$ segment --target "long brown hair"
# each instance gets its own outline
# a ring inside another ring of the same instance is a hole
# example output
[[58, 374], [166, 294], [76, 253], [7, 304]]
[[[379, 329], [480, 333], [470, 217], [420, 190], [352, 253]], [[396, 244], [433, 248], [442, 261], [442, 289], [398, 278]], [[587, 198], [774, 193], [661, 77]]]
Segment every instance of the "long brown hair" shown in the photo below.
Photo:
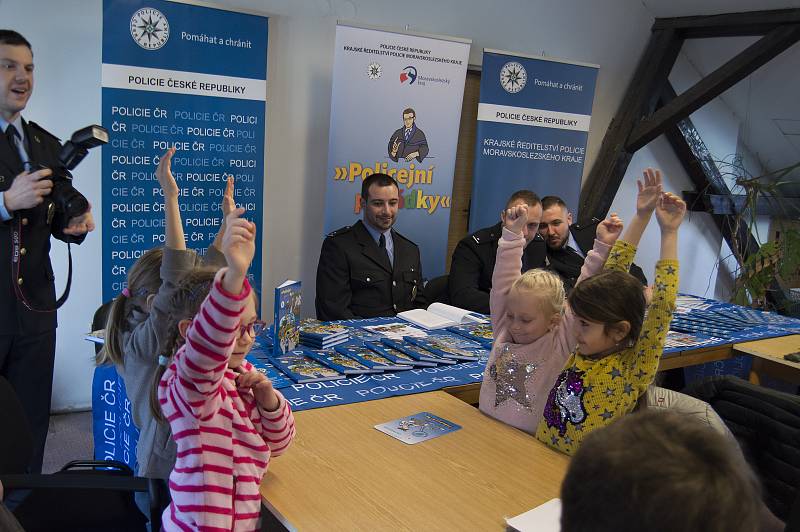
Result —
[[165, 364], [160, 364], [154, 374], [150, 396], [150, 410], [156, 420], [164, 420], [158, 400], [157, 394], [160, 381], [174, 354], [178, 351], [185, 341], [179, 330], [179, 323], [185, 319], [192, 319], [198, 312], [202, 303], [209, 293], [217, 270], [205, 267], [201, 267], [193, 270], [179, 283], [168, 303], [168, 322], [165, 327], [166, 335], [158, 352], [152, 355], [157, 358], [164, 355], [167, 359]]
[[149, 295], [156, 293], [161, 284], [160, 269], [163, 257], [163, 249], [159, 247], [148, 250], [130, 267], [127, 277], [127, 291], [129, 295], [120, 294], [114, 299], [110, 308], [105, 328], [105, 345], [96, 356], [95, 361], [97, 365], [112, 363], [124, 367], [123, 336], [134, 327], [129, 318], [135, 310], [147, 314], [147, 299]]
[[602, 272], [581, 282], [574, 287], [567, 298], [570, 308], [577, 317], [593, 322], [604, 323], [606, 332], [621, 321], [628, 321], [631, 327], [629, 333], [622, 341], [635, 343], [638, 339], [644, 319], [646, 303], [641, 282], [629, 273], [611, 270]]

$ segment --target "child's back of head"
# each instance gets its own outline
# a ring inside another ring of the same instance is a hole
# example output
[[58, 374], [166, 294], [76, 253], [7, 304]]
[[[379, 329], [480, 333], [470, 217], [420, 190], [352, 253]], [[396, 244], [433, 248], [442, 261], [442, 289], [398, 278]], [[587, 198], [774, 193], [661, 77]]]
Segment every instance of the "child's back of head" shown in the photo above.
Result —
[[672, 412], [654, 412], [650, 411], [627, 416], [609, 426], [590, 433], [572, 459], [561, 489], [562, 507], [561, 532], [641, 532], [696, 532], [754, 531], [758, 529], [761, 504], [758, 482], [740, 453], [732, 447], [732, 442], [692, 418]]
[[109, 310], [105, 330], [105, 346], [98, 354], [95, 362], [99, 365], [109, 363], [124, 366], [123, 339], [125, 334], [131, 331], [134, 325], [132, 321], [135, 316], [147, 317], [149, 305], [148, 298], [157, 292], [161, 284], [160, 270], [163, 257], [163, 249], [159, 247], [148, 250], [132, 265], [128, 271], [126, 288], [114, 299]]

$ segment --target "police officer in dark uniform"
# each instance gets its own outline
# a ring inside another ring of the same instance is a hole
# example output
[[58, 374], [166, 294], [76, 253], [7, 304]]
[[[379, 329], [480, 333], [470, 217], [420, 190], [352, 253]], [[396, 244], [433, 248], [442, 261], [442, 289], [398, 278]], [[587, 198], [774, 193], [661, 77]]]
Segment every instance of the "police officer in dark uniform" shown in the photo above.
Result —
[[95, 229], [91, 211], [67, 221], [54, 210], [50, 195], [54, 181], [65, 187], [71, 187], [58, 156], [61, 146], [58, 139], [34, 123], [23, 120], [21, 116], [33, 89], [33, 57], [30, 44], [22, 35], [10, 30], [0, 30], [0, 126], [3, 134], [0, 138], [0, 372], [13, 386], [25, 410], [34, 438], [33, 456], [29, 468], [31, 473], [40, 473], [48, 427], [55, 353], [56, 323], [54, 276], [49, 256], [51, 235], [64, 241], [80, 243], [87, 232]]
[[399, 187], [393, 178], [385, 174], [375, 172], [362, 182], [361, 205], [364, 220], [330, 233], [324, 240], [318, 265], [316, 283], [316, 318], [325, 321], [395, 315], [403, 311], [427, 306], [423, 294], [423, 280], [418, 246], [392, 229], [399, 209]]
[[[563, 200], [556, 196], [547, 196], [542, 199], [543, 212], [538, 231], [545, 241], [547, 251], [543, 261], [533, 267], [544, 267], [556, 273], [562, 278], [566, 290], [570, 291], [577, 281], [587, 253], [592, 249], [596, 232], [596, 227], [600, 220], [594, 219], [591, 224], [582, 225], [578, 223], [572, 223], [572, 216]], [[629, 271], [632, 275], [641, 281], [644, 286], [648, 283], [639, 265], [632, 264]]]
[[[505, 210], [501, 214], [501, 223], [478, 230], [459, 241], [453, 253], [448, 281], [448, 291], [450, 303], [458, 307], [489, 315], [489, 295], [492, 285], [492, 277], [496, 259], [498, 241], [502, 235], [503, 221]], [[531, 223], [524, 228], [523, 233], [526, 239], [526, 244], [523, 256], [523, 272], [544, 262], [545, 252], [544, 240], [538, 234], [538, 221], [541, 214], [541, 203], [537, 195], [529, 190], [520, 190], [511, 195], [506, 205], [506, 209], [525, 204], [529, 206]]]

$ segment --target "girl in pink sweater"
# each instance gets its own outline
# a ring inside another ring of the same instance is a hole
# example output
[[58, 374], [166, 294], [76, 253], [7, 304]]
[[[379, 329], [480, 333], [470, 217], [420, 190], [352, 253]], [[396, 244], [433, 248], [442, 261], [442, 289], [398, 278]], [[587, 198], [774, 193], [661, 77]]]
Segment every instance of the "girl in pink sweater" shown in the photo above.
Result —
[[191, 274], [181, 283], [172, 300], [173, 337], [164, 350], [172, 356], [162, 358], [164, 369], [158, 373], [157, 399], [163, 415], [169, 423], [177, 446], [177, 461], [169, 479], [172, 502], [163, 515], [163, 530], [222, 530], [231, 531], [258, 530], [261, 501], [259, 487], [271, 457], [283, 453], [295, 436], [294, 420], [288, 403], [265, 376], [257, 371], [244, 358], [264, 324], [257, 320], [255, 295], [245, 277], [255, 252], [255, 224], [240, 218], [245, 211], [239, 207], [228, 216], [222, 247], [228, 266], [216, 273], [197, 271]]
[[[530, 220], [541, 216], [541, 207], [522, 204], [507, 209], [503, 216], [504, 226], [502, 236], [498, 243], [497, 258], [493, 273], [490, 303], [494, 340], [493, 348], [485, 370], [480, 391], [479, 407], [484, 413], [526, 432], [535, 433], [549, 392], [575, 345], [571, 324], [573, 317], [569, 310], [564, 310], [565, 294], [562, 281], [557, 275], [542, 269], [530, 270], [521, 275], [523, 249], [525, 244], [522, 230]], [[594, 246], [586, 257], [578, 282], [601, 270], [611, 247], [622, 232], [622, 222], [615, 214], [598, 224]]]

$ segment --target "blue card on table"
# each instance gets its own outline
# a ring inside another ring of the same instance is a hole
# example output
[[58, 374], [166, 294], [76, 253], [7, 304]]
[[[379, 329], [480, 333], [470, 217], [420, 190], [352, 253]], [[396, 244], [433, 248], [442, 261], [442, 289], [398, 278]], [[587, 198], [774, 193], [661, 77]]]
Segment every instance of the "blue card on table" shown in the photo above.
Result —
[[408, 416], [381, 424], [375, 425], [376, 429], [397, 439], [407, 444], [414, 444], [435, 438], [462, 428], [461, 426], [434, 415], [428, 412], [421, 412], [416, 414]]

